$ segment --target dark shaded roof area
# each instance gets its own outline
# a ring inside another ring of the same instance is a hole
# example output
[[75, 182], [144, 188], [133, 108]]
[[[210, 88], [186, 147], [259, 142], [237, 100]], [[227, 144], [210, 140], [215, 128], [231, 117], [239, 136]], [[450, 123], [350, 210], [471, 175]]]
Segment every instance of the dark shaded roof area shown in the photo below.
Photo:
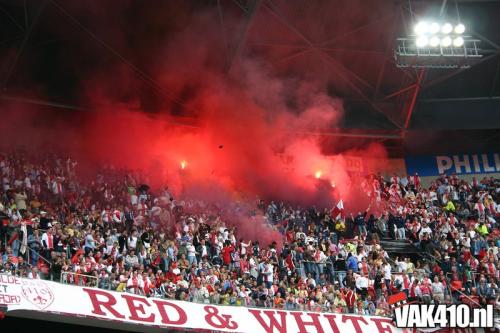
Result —
[[[145, 109], [154, 111], [167, 103], [166, 99], [189, 100], [189, 91], [171, 97], [159, 96], [154, 86], [155, 75], [154, 70], [160, 60], [153, 56], [163, 49], [163, 43], [185, 43], [175, 36], [185, 30], [204, 14], [218, 32], [206, 37], [213, 39], [213, 66], [220, 68], [221, 73], [229, 74], [243, 56], [260, 60], [272, 68], [277, 74], [298, 79], [312, 77], [326, 83], [329, 95], [342, 98], [346, 112], [342, 125], [326, 134], [325, 143], [332, 137], [341, 137], [346, 148], [374, 141], [383, 142], [393, 155], [447, 151], [498, 150], [500, 124], [500, 1], [463, 0], [445, 1], [444, 15], [453, 19], [458, 11], [472, 36], [481, 39], [485, 57], [468, 69], [429, 69], [422, 72], [409, 68], [403, 69], [396, 66], [394, 55], [395, 39], [406, 34], [418, 17], [431, 17], [439, 14], [443, 1], [342, 0], [338, 1], [304, 0], [258, 0], [128, 1], [104, 3], [100, 1], [0, 0], [0, 74], [1, 98], [64, 108], [68, 110], [87, 107], [78, 92], [89, 72], [105, 71], [108, 66], [120, 63], [134, 71], [143, 84], [137, 87]], [[419, 75], [423, 78], [417, 86]]]

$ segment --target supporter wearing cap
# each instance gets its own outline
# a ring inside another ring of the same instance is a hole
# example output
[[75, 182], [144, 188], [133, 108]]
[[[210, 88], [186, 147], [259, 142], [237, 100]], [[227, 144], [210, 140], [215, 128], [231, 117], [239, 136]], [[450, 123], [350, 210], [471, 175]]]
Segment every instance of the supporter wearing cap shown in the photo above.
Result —
[[[479, 293], [486, 294], [486, 289], [496, 290], [496, 282], [490, 278], [498, 275], [498, 253], [499, 235], [494, 213], [498, 190], [491, 181], [483, 179], [478, 190], [457, 179], [443, 176], [427, 190], [412, 177], [394, 175], [400, 180], [392, 185], [378, 175], [361, 180], [366, 188], [377, 188], [376, 205], [366, 231], [361, 230], [361, 237], [337, 243], [337, 239], [354, 237], [353, 220], [332, 222], [327, 209], [293, 207], [286, 203], [258, 201], [272, 222], [280, 228], [272, 227], [274, 241], [288, 241], [290, 245], [280, 246], [265, 243], [262, 239], [251, 239], [230, 226], [234, 221], [225, 215], [228, 210], [245, 211], [237, 202], [223, 208], [187, 198], [164, 202], [165, 193], [141, 189], [133, 211], [128, 193], [135, 193], [137, 184], [144, 184], [143, 173], [129, 172], [124, 176], [125, 182], [111, 180], [121, 172], [108, 166], [89, 185], [81, 181], [79, 195], [71, 195], [72, 185], [66, 181], [76, 179], [78, 175], [65, 170], [56, 172], [48, 166], [41, 166], [42, 177], [30, 179], [32, 191], [27, 189], [27, 202], [38, 196], [39, 204], [24, 216], [19, 212], [21, 205], [11, 197], [0, 202], [5, 208], [8, 224], [8, 238], [17, 250], [20, 241], [14, 238], [21, 221], [27, 225], [33, 219], [33, 234], [29, 227], [28, 244], [36, 244], [37, 225], [35, 221], [40, 208], [40, 225], [47, 245], [49, 232], [53, 237], [53, 265], [49, 268], [42, 259], [31, 262], [40, 264], [40, 277], [56, 276], [59, 264], [65, 274], [64, 281], [81, 285], [95, 283], [94, 277], [99, 276], [101, 288], [172, 298], [231, 305], [263, 306], [316, 311], [342, 311], [347, 305], [337, 292], [342, 284], [358, 289], [352, 290], [355, 300], [350, 309], [360, 314], [389, 314], [384, 292], [408, 291], [409, 297], [427, 301], [449, 302], [458, 300], [440, 296], [440, 284], [445, 287], [449, 282], [445, 273], [456, 273], [461, 281], [466, 281], [463, 292], [482, 298], [472, 286], [474, 278], [471, 272], [479, 270], [485, 272], [486, 286]], [[383, 239], [387, 230], [392, 234], [400, 218], [406, 234], [396, 231], [398, 238], [412, 241], [416, 246], [440, 259], [443, 263], [417, 262], [415, 268], [407, 257], [394, 267], [389, 263], [396, 257], [370, 232], [375, 231]], [[62, 201], [42, 188], [58, 177], [64, 177], [64, 199], [71, 203], [69, 215]], [[9, 256], [6, 269], [17, 274], [13, 260], [21, 261], [28, 259]], [[485, 206], [483, 215], [472, 212], [478, 201]], [[357, 260], [352, 268], [359, 272], [359, 276], [349, 271], [345, 277], [343, 271]], [[123, 211], [125, 226], [120, 224], [115, 213]], [[106, 223], [103, 211], [111, 214], [112, 223]], [[398, 275], [391, 273], [397, 267], [404, 274]], [[455, 206], [455, 214], [450, 214], [451, 203]], [[424, 275], [430, 271], [432, 280]], [[17, 186], [13, 178], [8, 182]]]

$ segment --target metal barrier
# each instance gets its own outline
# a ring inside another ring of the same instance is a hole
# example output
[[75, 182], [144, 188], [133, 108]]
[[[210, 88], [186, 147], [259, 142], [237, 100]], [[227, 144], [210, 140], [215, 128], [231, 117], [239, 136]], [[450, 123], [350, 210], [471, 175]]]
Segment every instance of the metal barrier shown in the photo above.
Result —
[[[307, 273], [305, 270], [304, 263], [309, 263], [313, 265], [324, 265], [322, 273], [318, 268], [320, 273], [327, 275], [330, 283], [339, 282], [340, 287], [343, 287], [343, 279], [347, 274], [347, 270], [337, 270], [333, 269], [334, 264], [330, 260], [320, 263], [314, 261], [300, 260], [298, 267], [294, 270], [298, 271], [298, 274], [302, 276]], [[402, 274], [394, 270], [393, 266], [391, 265], [392, 268], [391, 271], [392, 274]]]
[[32, 252], [36, 252], [38, 256], [38, 258], [40, 258], [48, 264], [50, 268], [52, 265], [52, 263], [47, 259], [38, 252], [40, 251], [37, 251], [31, 248], [30, 246], [26, 245], [27, 249], [29, 249], [29, 251], [27, 251], [27, 259], [28, 263], [31, 263], [30, 258], [30, 253]]
[[429, 259], [440, 264], [442, 263], [442, 260], [439, 259], [430, 253], [428, 252], [422, 252], [417, 254], [423, 259]]
[[[241, 306], [251, 308], [273, 308], [271, 309], [279, 308], [287, 310], [312, 311], [321, 312], [332, 312], [332, 308], [324, 305], [317, 305], [312, 307], [307, 304], [298, 304], [294, 303], [290, 308], [287, 309], [286, 300], [278, 307], [275, 306], [273, 298], [269, 297], [266, 301], [262, 301], [251, 299], [248, 297], [236, 297], [227, 305], [234, 306]], [[94, 276], [72, 272], [61, 272], [61, 277], [60, 282], [64, 284], [70, 284], [78, 286], [87, 286], [98, 287], [100, 279]], [[193, 299], [192, 302], [210, 304], [219, 304], [217, 303], [213, 303], [214, 299], [208, 298], [206, 300], [201, 302]], [[384, 315], [391, 316], [391, 309], [382, 309], [378, 308], [384, 312], [377, 315]], [[343, 313], [347, 313], [347, 309], [344, 307], [333, 308], [333, 311], [340, 311]], [[473, 303], [479, 305], [479, 304], [467, 295], [462, 292], [459, 293], [461, 294]], [[335, 271], [335, 279], [339, 279], [340, 273], [347, 273], [344, 271]], [[155, 292], [153, 297], [159, 297], [163, 298], [165, 296]]]
[[[473, 303], [478, 306], [481, 307], [481, 306], [478, 302], [473, 299], [468, 295], [464, 293], [460, 290], [456, 290], [461, 296], [465, 298], [472, 303]], [[450, 278], [448, 277], [453, 275], [454, 274], [450, 272], [446, 274], [447, 286], [448, 291], [450, 295], [452, 295], [451, 288], [449, 284]], [[480, 274], [475, 271], [472, 271], [472, 277], [473, 275], [472, 281], [473, 287], [477, 288], [477, 285], [476, 276]]]
[[[334, 282], [332, 281], [331, 280], [331, 274], [329, 273], [334, 273], [333, 264], [330, 259], [324, 262], [320, 262], [304, 260], [300, 260], [298, 263], [299, 265], [295, 269], [299, 274], [301, 276], [307, 275], [307, 273], [324, 274], [328, 275], [330, 282]], [[318, 269], [313, 272], [308, 270], [306, 272], [306, 265], [304, 264], [309, 264]], [[324, 267], [320, 267], [321, 264]]]
[[[276, 306], [273, 297], [268, 297], [267, 301], [260, 300], [256, 300], [249, 297], [237, 297], [233, 299], [233, 303], [229, 302], [229, 304], [223, 303], [221, 304], [224, 305], [257, 309], [267, 308], [268, 309], [281, 309], [291, 311], [312, 311], [317, 312], [332, 313], [332, 307], [324, 304], [315, 304], [313, 305], [305, 303], [299, 304], [295, 302], [293, 303], [288, 303], [284, 299], [280, 306]], [[207, 298], [205, 301], [191, 300], [191, 302], [202, 304], [220, 304], [215, 302], [211, 298]], [[339, 307], [341, 306], [335, 308], [335, 312], [340, 313], [348, 313], [347, 307]], [[153, 296], [156, 297], [162, 297], [164, 296], [158, 295]]]
[[98, 287], [99, 285], [99, 278], [91, 275], [84, 274], [72, 272], [61, 272], [60, 284], [61, 283], [66, 284], [70, 284], [79, 286], [83, 286]]

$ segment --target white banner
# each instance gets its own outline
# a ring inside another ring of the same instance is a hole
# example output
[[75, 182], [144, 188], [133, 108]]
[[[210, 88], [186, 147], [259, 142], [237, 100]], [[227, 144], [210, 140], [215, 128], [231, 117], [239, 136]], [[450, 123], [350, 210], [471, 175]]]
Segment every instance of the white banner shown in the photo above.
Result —
[[[343, 314], [288, 311], [273, 309], [218, 306], [155, 298], [151, 298], [93, 288], [72, 286], [47, 281], [26, 279], [0, 274], [0, 303], [7, 307], [7, 315], [16, 314], [17, 310], [37, 311], [29, 313], [38, 314], [35, 318], [44, 319], [40, 314], [54, 315], [76, 318], [71, 322], [81, 325], [87, 323], [80, 318], [97, 319], [93, 324], [109, 328], [109, 321], [138, 325], [137, 330], [148, 331], [152, 328], [180, 328], [213, 331], [250, 333], [283, 333], [287, 332], [300, 333], [320, 333], [377, 332], [384, 333], [412, 331], [394, 327], [389, 318]], [[471, 332], [473, 331], [456, 329], [455, 332]]]

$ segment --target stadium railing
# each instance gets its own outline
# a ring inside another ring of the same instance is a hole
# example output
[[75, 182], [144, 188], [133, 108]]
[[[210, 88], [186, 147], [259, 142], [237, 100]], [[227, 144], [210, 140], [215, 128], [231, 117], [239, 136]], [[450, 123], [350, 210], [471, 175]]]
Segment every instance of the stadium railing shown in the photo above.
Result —
[[60, 283], [81, 286], [98, 287], [99, 285], [99, 279], [98, 277], [85, 274], [78, 273], [72, 272], [61, 272], [61, 274]]

